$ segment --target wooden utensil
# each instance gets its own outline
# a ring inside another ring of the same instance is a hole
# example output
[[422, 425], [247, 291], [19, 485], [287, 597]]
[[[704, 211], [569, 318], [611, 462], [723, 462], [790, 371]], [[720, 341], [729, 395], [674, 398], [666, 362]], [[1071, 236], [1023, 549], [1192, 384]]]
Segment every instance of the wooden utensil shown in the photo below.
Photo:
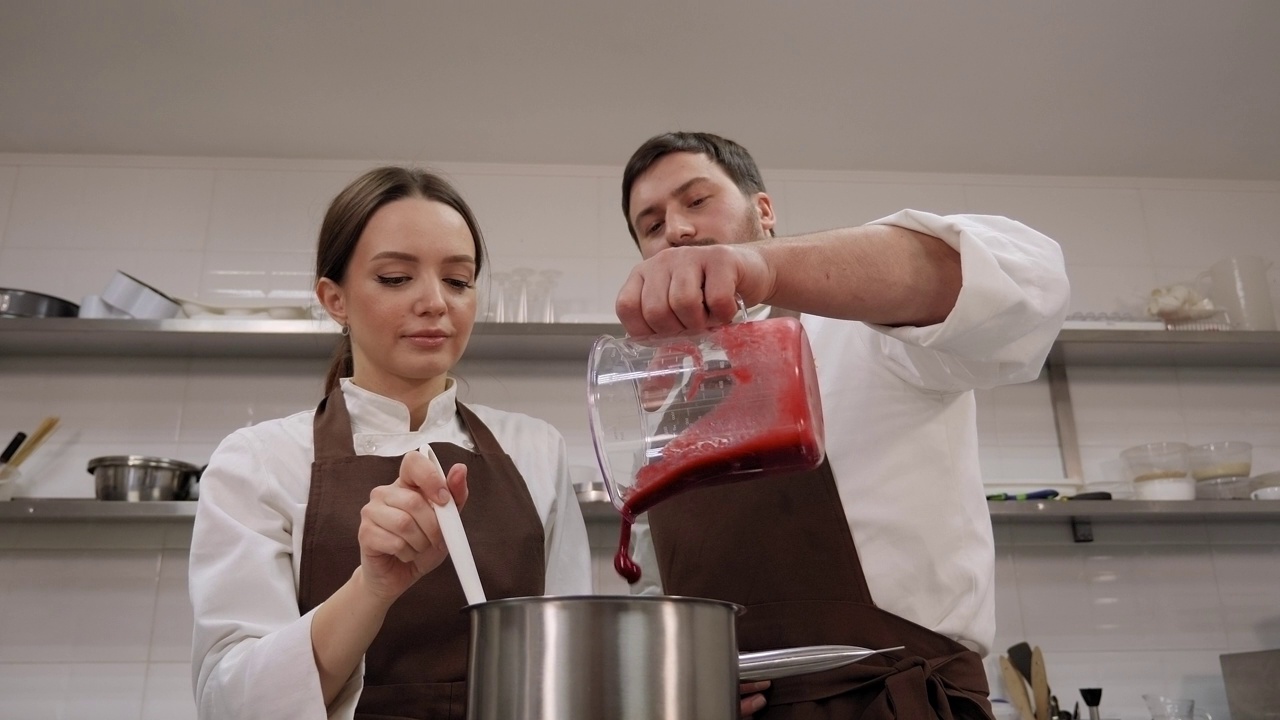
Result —
[[1044, 659], [1040, 648], [1036, 646], [1033, 650], [1031, 667], [1032, 675], [1032, 687], [1034, 695], [1036, 720], [1050, 720], [1050, 695]]
[[1032, 678], [1031, 668], [1032, 662], [1032, 647], [1025, 641], [1014, 644], [1008, 648], [1008, 655], [1010, 662], [1022, 675], [1029, 684]]
[[55, 416], [45, 417], [40, 425], [27, 440], [17, 451], [9, 461], [8, 467], [15, 469], [23, 463], [48, 437], [59, 425], [60, 419]]
[[1012, 665], [1007, 657], [1002, 655], [999, 659], [1003, 678], [1009, 697], [1009, 701], [1018, 712], [1021, 720], [1035, 720], [1025, 680]]

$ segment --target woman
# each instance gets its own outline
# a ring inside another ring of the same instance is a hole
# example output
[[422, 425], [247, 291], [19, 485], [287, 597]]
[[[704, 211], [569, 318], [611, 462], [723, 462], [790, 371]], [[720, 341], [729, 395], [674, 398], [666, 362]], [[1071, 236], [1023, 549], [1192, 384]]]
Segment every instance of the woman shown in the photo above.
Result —
[[[425, 171], [385, 166], [362, 175], [333, 200], [321, 228], [317, 257], [317, 298], [343, 331], [342, 345], [318, 409], [239, 430], [222, 441], [203, 476], [190, 558], [190, 589], [195, 618], [193, 661], [196, 700], [201, 718], [464, 718], [465, 678], [469, 621], [459, 580], [449, 564], [434, 509], [452, 494], [460, 508], [488, 598], [590, 592], [590, 560], [585, 528], [568, 476], [563, 438], [549, 424], [530, 417], [456, 402], [456, 384], [448, 375], [467, 345], [476, 316], [476, 278], [485, 260], [481, 234], [469, 207], [446, 181]], [[446, 480], [417, 449], [428, 442], [448, 474]]]

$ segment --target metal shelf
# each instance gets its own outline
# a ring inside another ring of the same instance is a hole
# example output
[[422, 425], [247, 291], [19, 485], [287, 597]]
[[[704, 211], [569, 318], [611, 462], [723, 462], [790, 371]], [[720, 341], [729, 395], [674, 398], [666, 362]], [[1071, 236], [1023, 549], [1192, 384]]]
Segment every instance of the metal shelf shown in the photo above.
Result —
[[1280, 331], [1191, 331], [1073, 329], [1060, 331], [1050, 361], [1060, 360], [1067, 365], [1237, 366], [1259, 366], [1280, 367]]
[[989, 502], [993, 523], [1060, 522], [1070, 520], [1088, 520], [1096, 523], [1111, 522], [1146, 522], [1204, 520], [1280, 520], [1280, 502], [1245, 500], [1200, 500], [1178, 501], [1114, 500], [1048, 501], [997, 501]]
[[[339, 336], [335, 327], [330, 321], [257, 319], [188, 319], [150, 320], [53, 318], [0, 318], [0, 355], [328, 358]], [[1051, 359], [1067, 365], [1173, 365], [1280, 366], [1280, 332], [1073, 329], [1061, 331]], [[477, 323], [466, 355], [471, 358], [584, 359], [594, 339], [603, 334], [622, 335], [621, 325], [605, 323], [577, 324], [510, 324]]]
[[[1115, 500], [1110, 501], [1001, 501], [989, 503], [993, 523], [1058, 523], [1076, 519], [1097, 522], [1149, 522], [1203, 520], [1280, 520], [1280, 502], [1240, 500], [1152, 501]], [[190, 520], [194, 517], [197, 503], [189, 501], [154, 502], [112, 502], [89, 499], [41, 499], [21, 498], [0, 503], [0, 523], [31, 521], [64, 521], [69, 522], [114, 521], [124, 522]], [[584, 499], [580, 505], [588, 522], [618, 520], [620, 516], [614, 507], [605, 499]]]
[[157, 521], [190, 520], [194, 518], [197, 503], [190, 501], [163, 501], [145, 502], [101, 501], [94, 499], [48, 499], [16, 498], [7, 502], [0, 502], [0, 522], [47, 521], [87, 522], [92, 521]]
[[[335, 325], [329, 321], [257, 319], [186, 319], [150, 320], [56, 318], [0, 318], [0, 355], [71, 356], [302, 358], [328, 358], [340, 337]], [[601, 334], [622, 335], [620, 324], [511, 324], [477, 323], [467, 349], [468, 359], [522, 358], [545, 359], [585, 359], [594, 340]]]

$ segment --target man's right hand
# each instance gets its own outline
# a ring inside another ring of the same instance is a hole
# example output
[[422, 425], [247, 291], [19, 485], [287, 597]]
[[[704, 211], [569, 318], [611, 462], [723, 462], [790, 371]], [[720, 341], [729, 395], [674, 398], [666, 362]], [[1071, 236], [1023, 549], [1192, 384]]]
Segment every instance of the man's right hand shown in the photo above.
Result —
[[771, 685], [770, 680], [751, 682], [744, 682], [740, 684], [740, 717], [748, 718], [765, 707], [766, 701], [762, 693]]
[[775, 280], [774, 273], [760, 251], [751, 244], [675, 247], [664, 249], [636, 266], [619, 292], [615, 306], [619, 319], [630, 336], [669, 335], [687, 331], [697, 331], [731, 322], [737, 311], [737, 296], [741, 296], [748, 307], [768, 300], [772, 296]]

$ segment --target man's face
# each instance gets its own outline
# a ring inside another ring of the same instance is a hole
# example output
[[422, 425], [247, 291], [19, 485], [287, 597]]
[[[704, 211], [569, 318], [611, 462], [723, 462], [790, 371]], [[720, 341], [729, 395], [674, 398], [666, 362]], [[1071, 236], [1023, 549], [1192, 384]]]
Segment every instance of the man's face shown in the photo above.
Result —
[[707, 156], [699, 153], [676, 152], [663, 156], [636, 180], [631, 189], [630, 222], [635, 232], [642, 256], [646, 259], [669, 247], [750, 242], [768, 237], [775, 221], [769, 196], [763, 192], [745, 197], [723, 169]]

